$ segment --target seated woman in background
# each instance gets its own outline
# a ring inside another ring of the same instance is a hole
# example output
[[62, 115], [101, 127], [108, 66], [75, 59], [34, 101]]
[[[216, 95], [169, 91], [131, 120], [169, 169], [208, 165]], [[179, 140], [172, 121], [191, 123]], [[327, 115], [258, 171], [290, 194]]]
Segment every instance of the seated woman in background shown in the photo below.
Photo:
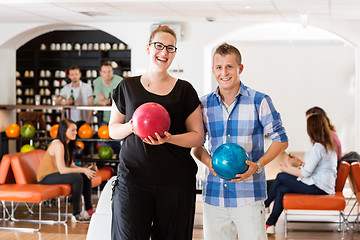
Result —
[[91, 180], [95, 176], [97, 168], [92, 170], [93, 166], [86, 168], [76, 166], [72, 159], [72, 154], [75, 147], [75, 142], [77, 134], [77, 126], [72, 120], [64, 119], [59, 123], [58, 134], [56, 139], [51, 142], [40, 164], [37, 175], [37, 179], [40, 184], [48, 185], [57, 184], [70, 184], [72, 188], [72, 193], [73, 215], [72, 220], [79, 222], [89, 222], [88, 218], [80, 215], [80, 206], [81, 194], [84, 194], [85, 208], [90, 217], [94, 212], [92, 205], [91, 194], [92, 185]]
[[[336, 151], [338, 163], [339, 163], [342, 157], [342, 150], [341, 143], [336, 133], [336, 130], [334, 126], [331, 122], [327, 115], [327, 113], [321, 108], [317, 106], [314, 106], [306, 111], [306, 119], [308, 119], [308, 117], [314, 114], [320, 115], [324, 116], [331, 132], [332, 140], [336, 147]], [[274, 180], [275, 179], [270, 179], [268, 180], [267, 181], [267, 192], [269, 193], [271, 186]], [[294, 157], [294, 155], [290, 154], [289, 155], [290, 157]]]
[[307, 132], [313, 145], [306, 155], [304, 161], [303, 161], [296, 157], [289, 155], [284, 163], [280, 163], [280, 168], [282, 172], [278, 174], [271, 186], [270, 190], [268, 193], [268, 198], [265, 202], [265, 207], [268, 208], [270, 203], [274, 201], [274, 205], [271, 213], [266, 223], [267, 233], [274, 234], [275, 230], [274, 226], [283, 210], [283, 196], [287, 193], [296, 193], [316, 195], [335, 194], [335, 183], [337, 175], [337, 163], [336, 146], [333, 141], [332, 134], [325, 116], [317, 114], [313, 114], [307, 118]]
[[306, 111], [306, 118], [307, 118], [312, 115], [315, 114], [323, 115], [325, 118], [331, 131], [332, 138], [335, 145], [336, 145], [336, 148], [337, 158], [339, 162], [342, 157], [342, 150], [341, 143], [336, 133], [336, 130], [334, 126], [331, 122], [327, 115], [327, 113], [321, 108], [316, 106], [311, 108]]

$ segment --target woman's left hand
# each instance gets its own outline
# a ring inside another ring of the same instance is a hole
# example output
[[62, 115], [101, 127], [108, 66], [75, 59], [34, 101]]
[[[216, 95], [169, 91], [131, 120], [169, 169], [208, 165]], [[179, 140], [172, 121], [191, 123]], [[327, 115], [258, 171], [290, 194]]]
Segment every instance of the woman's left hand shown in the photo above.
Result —
[[290, 167], [288, 162], [286, 161], [281, 162], [279, 163], [279, 167], [282, 172], [287, 172], [287, 171], [289, 168]]
[[145, 138], [144, 141], [144, 142], [151, 145], [159, 145], [165, 143], [169, 141], [171, 137], [171, 134], [166, 131], [164, 133], [164, 137], [162, 137], [156, 132], [155, 134], [157, 138], [157, 140], [156, 140], [150, 136], [147, 137], [149, 138]]

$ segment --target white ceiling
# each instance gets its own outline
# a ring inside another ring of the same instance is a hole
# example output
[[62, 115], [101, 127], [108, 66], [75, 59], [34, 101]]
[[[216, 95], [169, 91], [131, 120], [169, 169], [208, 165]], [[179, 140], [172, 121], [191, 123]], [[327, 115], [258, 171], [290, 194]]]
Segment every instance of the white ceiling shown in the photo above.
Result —
[[175, 22], [180, 21], [206, 21], [210, 19], [218, 21], [250, 21], [254, 20], [271, 21], [301, 21], [301, 14], [307, 15], [309, 22], [313, 20], [320, 21], [351, 20], [360, 20], [360, 0], [212, 0], [105, 0], [0, 0], [0, 23], [64, 23], [97, 22], [140, 21], [154, 21], [158, 22], [171, 21]]

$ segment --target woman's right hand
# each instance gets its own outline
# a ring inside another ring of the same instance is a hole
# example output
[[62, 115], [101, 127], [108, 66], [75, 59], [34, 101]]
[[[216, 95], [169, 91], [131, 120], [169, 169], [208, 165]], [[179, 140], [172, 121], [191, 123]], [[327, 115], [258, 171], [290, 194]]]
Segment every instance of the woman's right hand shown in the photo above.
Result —
[[84, 173], [89, 179], [93, 179], [96, 175], [96, 171], [95, 171], [91, 169], [93, 167], [91, 166], [87, 167], [89, 168], [82, 168], [84, 169]]
[[298, 167], [302, 161], [298, 158], [291, 154], [289, 154], [287, 158], [287, 161], [290, 165], [294, 167]]
[[129, 123], [131, 131], [131, 132], [135, 134], [135, 132], [133, 126], [133, 120], [132, 119], [127, 123]]

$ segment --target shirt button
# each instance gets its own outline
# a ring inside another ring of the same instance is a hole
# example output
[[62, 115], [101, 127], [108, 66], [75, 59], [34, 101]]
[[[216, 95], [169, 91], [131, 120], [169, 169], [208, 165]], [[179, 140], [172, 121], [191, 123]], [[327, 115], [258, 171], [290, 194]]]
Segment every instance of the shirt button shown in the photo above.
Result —
[[228, 137], [230, 137], [230, 134], [228, 134]]
[[231, 118], [227, 119], [230, 120], [231, 120]]
[[224, 184], [225, 189], [227, 186], [227, 184]]

